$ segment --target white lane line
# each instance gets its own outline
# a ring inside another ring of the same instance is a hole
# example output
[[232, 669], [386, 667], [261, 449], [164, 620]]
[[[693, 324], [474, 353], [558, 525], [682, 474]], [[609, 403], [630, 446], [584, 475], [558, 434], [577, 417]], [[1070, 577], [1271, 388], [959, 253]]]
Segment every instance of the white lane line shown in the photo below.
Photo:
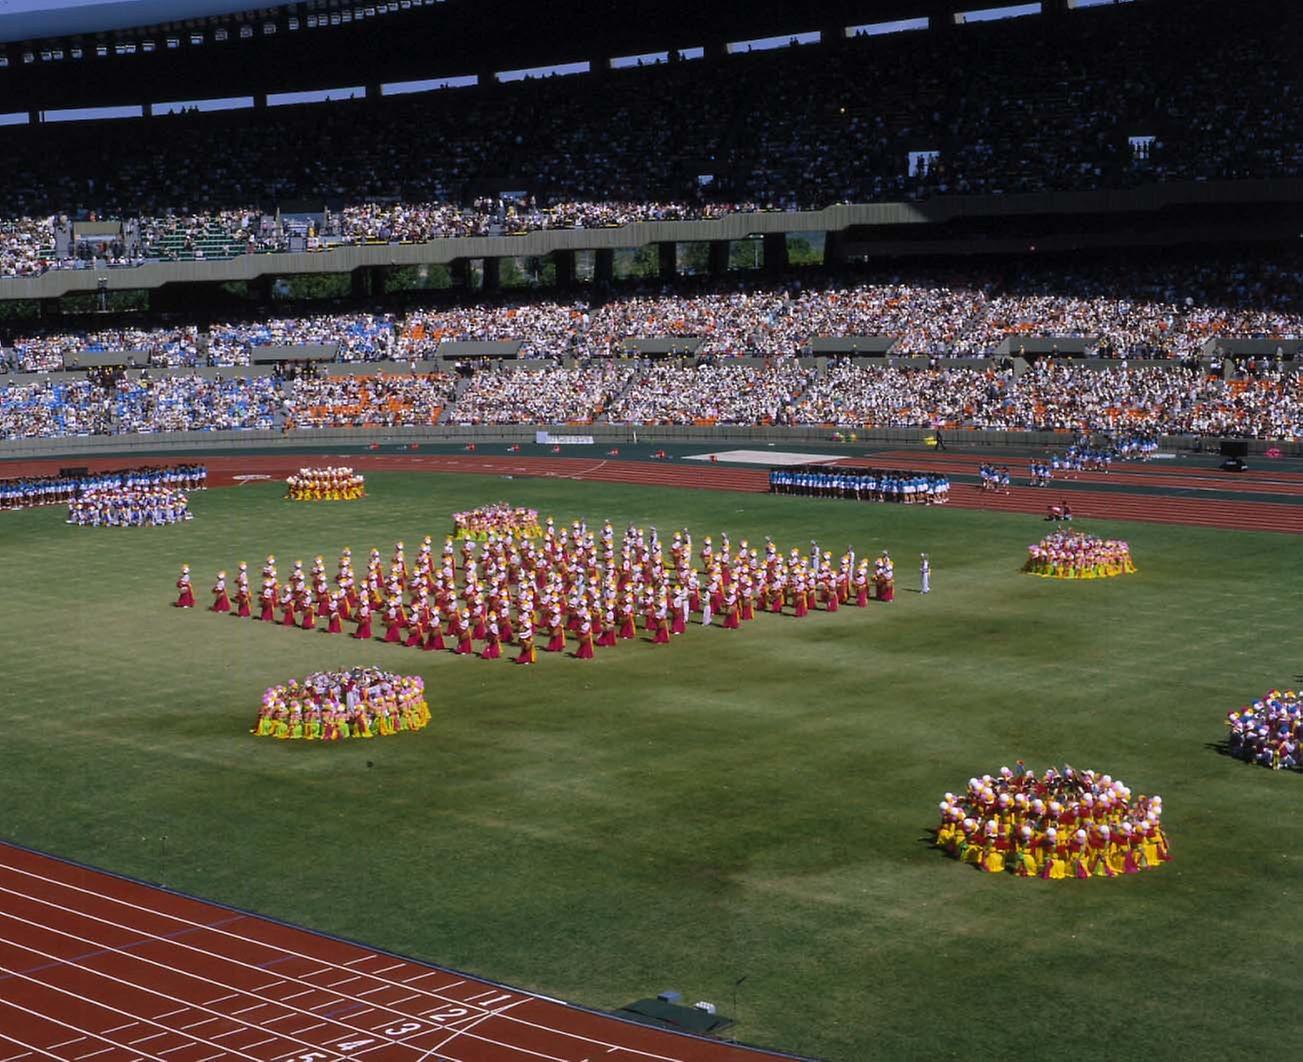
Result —
[[313, 994], [321, 990], [319, 989], [307, 989], [282, 998], [279, 1002], [284, 1002], [304, 996]]
[[232, 1016], [245, 1013], [271, 1005], [267, 1002], [263, 1001], [241, 1009], [232, 1012]]
[[[326, 964], [320, 970], [300, 976], [298, 980], [334, 969], [347, 970], [343, 965], [301, 952], [178, 915], [174, 915], [41, 874], [0, 861], [0, 868], [14, 874], [158, 917], [206, 931], [214, 935], [254, 945], [266, 950]], [[505, 1014], [506, 1020], [555, 1033], [585, 1042], [607, 1047], [615, 1046], [633, 1055], [658, 1060], [668, 1057], [633, 1047], [622, 1047], [603, 1040]], [[456, 979], [433, 990], [417, 988], [418, 992], [437, 1000], [453, 1003], [460, 1001], [440, 994], [465, 982], [465, 979]], [[448, 971], [431, 968], [395, 984], [406, 985], [436, 975], [447, 975]], [[22, 892], [1, 888], [0, 889], [65, 911], [70, 909]], [[547, 1001], [548, 997], [531, 992], [525, 997]], [[229, 963], [238, 961], [225, 956], [219, 956]], [[190, 947], [179, 941], [172, 941], [176, 945]]]
[[357, 981], [362, 980], [362, 976], [351, 976], [340, 980], [328, 983], [322, 987], [332, 989], [340, 985], [347, 984]]
[[367, 972], [369, 976], [374, 976], [405, 967], [411, 964], [405, 962], [400, 962], [372, 971]]
[[[186, 1000], [170, 995], [163, 991], [126, 979], [115, 976], [104, 971], [59, 958], [39, 949], [0, 937], [0, 943], [6, 943], [60, 964], [72, 966], [87, 973], [175, 1003], [185, 1004], [199, 1011], [206, 1011], [212, 1015], [229, 1018], [247, 1027], [256, 1027], [253, 1023], [212, 1008], [210, 1004], [223, 1002], [252, 994], [244, 990], [238, 990], [211, 1000], [206, 1004], [187, 1004]], [[46, 933], [60, 936], [122, 955], [133, 961], [157, 968], [174, 975], [178, 973], [192, 980], [206, 983], [221, 988], [230, 988], [198, 973], [190, 973], [138, 954], [105, 945], [93, 939], [30, 920], [0, 909], [0, 920], [6, 919], [34, 927]], [[365, 1033], [369, 1031], [357, 1025], [338, 1019], [331, 1019], [340, 1029], [348, 1033]], [[14, 974], [57, 991], [66, 991], [50, 983], [22, 974]], [[360, 1002], [357, 998], [343, 993], [334, 993], [344, 999]], [[85, 917], [112, 925], [116, 924], [87, 914]], [[148, 1022], [156, 1027], [167, 1027], [149, 1018]], [[257, 1005], [261, 1006], [274, 1001], [261, 1000]], [[38, 900], [46, 905], [56, 907], [60, 905]], [[114, 1008], [107, 1008], [124, 1015], [128, 1013]], [[138, 933], [125, 925], [117, 927]], [[13, 892], [1, 887], [0, 892]], [[307, 1012], [299, 1011], [306, 1016], [312, 1016]], [[239, 965], [244, 965], [235, 960], [229, 960]], [[314, 1045], [305, 1044], [308, 1048]]]
[[160, 1021], [165, 1018], [179, 1014], [189, 1009], [190, 1007], [186, 1006], [155, 1016], [153, 1020]]
[[[6, 1007], [23, 1012], [50, 1023], [64, 1027], [70, 1031], [84, 1033], [96, 1039], [111, 1045], [116, 1049], [128, 1050], [127, 1045], [110, 1039], [105, 1034], [99, 1034], [75, 1026], [47, 1014], [28, 1008], [10, 1000], [2, 1000], [0, 1004]], [[17, 1041], [12, 1041], [52, 1058], [57, 1058], [61, 1057], [28, 1044]], [[4, 968], [6, 973], [12, 974], [15, 972]], [[94, 1001], [87, 999], [86, 1004], [93, 1004]], [[6, 1035], [6, 1039], [12, 1039]], [[144, 1057], [156, 1057], [147, 1055]]]
[[132, 1046], [165, 1036], [175, 1034], [173, 1030], [167, 1030], [167, 1031], [155, 1033], [148, 1036], [137, 1039], [129, 1042]]
[[195, 1028], [218, 1021], [219, 1019], [215, 1017], [210, 1017], [179, 1027], [183, 1031]]
[[117, 1049], [113, 1047], [107, 1047], [83, 1055], [77, 1056], [75, 1062], [82, 1062], [82, 1060], [94, 1057]]

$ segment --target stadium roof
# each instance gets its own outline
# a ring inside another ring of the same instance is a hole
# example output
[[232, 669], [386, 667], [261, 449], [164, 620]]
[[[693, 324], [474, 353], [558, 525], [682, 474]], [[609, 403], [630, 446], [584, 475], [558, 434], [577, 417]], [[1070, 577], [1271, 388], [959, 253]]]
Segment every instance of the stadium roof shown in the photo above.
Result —
[[0, 41], [5, 42], [87, 34], [180, 21], [249, 10], [253, 7], [248, 0], [0, 0]]

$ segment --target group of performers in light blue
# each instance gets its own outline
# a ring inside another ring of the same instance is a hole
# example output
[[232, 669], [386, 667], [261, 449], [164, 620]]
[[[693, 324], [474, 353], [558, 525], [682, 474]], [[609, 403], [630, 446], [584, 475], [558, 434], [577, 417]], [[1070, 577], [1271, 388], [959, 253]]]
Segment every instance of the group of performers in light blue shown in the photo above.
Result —
[[801, 467], [771, 468], [769, 480], [771, 493], [917, 504], [944, 504], [949, 498], [950, 482], [947, 476], [924, 472], [838, 467]]

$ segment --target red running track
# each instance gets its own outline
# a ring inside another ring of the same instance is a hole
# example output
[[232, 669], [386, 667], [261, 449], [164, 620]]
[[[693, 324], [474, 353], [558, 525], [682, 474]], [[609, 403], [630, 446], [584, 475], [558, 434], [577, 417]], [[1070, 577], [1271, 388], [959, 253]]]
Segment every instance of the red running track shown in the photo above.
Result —
[[[986, 492], [962, 483], [952, 487], [950, 505], [959, 508], [1043, 515], [1049, 503], [1067, 497], [1076, 517], [1303, 534], [1303, 505], [1281, 502], [1194, 498], [1138, 492], [1087, 490], [1058, 481], [1049, 489], [1016, 487], [1008, 494]], [[732, 467], [693, 461], [639, 461], [597, 458], [427, 454], [314, 455], [313, 461], [339, 460], [361, 471], [454, 472], [506, 476], [539, 476], [588, 481], [754, 492], [767, 491], [768, 469], [756, 467]], [[231, 485], [241, 476], [283, 478], [303, 465], [304, 455], [231, 455], [183, 457], [171, 454], [169, 461], [189, 459], [203, 462], [208, 468], [211, 486]], [[959, 454], [951, 458], [910, 450], [839, 459], [844, 464], [874, 463], [973, 475], [984, 457]], [[1175, 470], [1162, 473], [1163, 487], [1209, 490], [1206, 473]], [[36, 475], [58, 470], [60, 460], [5, 463], [5, 475]], [[1301, 475], [1281, 472], [1260, 485], [1256, 493], [1290, 495], [1272, 484]], [[91, 469], [121, 468], [122, 458], [89, 460]], [[1098, 482], [1118, 482], [1100, 473]]]
[[632, 1062], [745, 1062], [786, 1056], [643, 1026], [335, 938], [328, 937], [0, 843], [0, 1062], [36, 1059], [183, 1062], [243, 1059], [320, 1062], [344, 1059], [470, 1062], [595, 1062], [599, 1059]]

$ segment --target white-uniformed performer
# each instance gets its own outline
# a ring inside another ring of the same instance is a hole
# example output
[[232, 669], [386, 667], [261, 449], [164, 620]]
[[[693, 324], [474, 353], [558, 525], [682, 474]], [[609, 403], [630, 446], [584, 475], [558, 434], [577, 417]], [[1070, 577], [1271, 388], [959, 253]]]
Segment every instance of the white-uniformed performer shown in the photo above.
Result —
[[921, 593], [926, 594], [930, 592], [930, 561], [927, 553], [922, 553], [920, 567]]

